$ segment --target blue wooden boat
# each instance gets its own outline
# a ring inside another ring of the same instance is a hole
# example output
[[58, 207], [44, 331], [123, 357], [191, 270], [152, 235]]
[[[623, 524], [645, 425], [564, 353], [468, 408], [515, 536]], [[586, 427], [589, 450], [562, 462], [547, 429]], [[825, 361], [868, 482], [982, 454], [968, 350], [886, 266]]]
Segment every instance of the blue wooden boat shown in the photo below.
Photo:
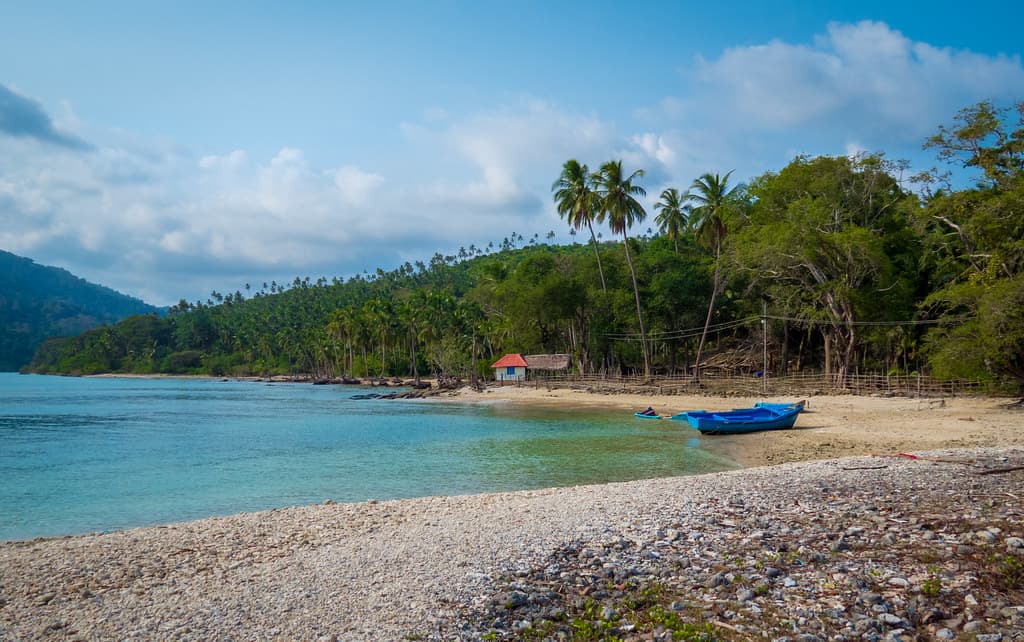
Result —
[[793, 406], [784, 408], [760, 407], [727, 411], [710, 412], [702, 411], [689, 411], [673, 417], [675, 419], [684, 416], [690, 425], [704, 434], [738, 434], [761, 431], [792, 428], [800, 412], [799, 408]]
[[806, 400], [801, 400], [801, 401], [790, 403], [757, 402], [755, 405], [756, 408], [771, 408], [784, 410], [791, 408], [796, 408], [801, 412], [805, 409]]

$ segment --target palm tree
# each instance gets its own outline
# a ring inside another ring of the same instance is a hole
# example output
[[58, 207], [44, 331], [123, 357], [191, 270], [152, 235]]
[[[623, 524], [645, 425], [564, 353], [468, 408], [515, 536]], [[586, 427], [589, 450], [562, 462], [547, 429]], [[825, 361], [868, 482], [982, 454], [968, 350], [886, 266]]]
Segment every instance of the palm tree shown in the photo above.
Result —
[[612, 232], [622, 234], [627, 261], [631, 274], [635, 297], [644, 361], [644, 379], [650, 379], [651, 371], [650, 357], [647, 345], [639, 292], [635, 269], [630, 255], [627, 230], [635, 223], [642, 221], [647, 214], [636, 196], [646, 196], [645, 190], [632, 182], [644, 176], [644, 172], [641, 168], [624, 178], [621, 161], [609, 161], [602, 165], [599, 173], [594, 175], [595, 190], [600, 200], [601, 219], [607, 218]]
[[739, 186], [728, 188], [728, 180], [732, 171], [723, 175], [706, 173], [694, 181], [688, 198], [697, 204], [691, 211], [690, 223], [700, 237], [713, 252], [715, 256], [712, 293], [705, 324], [697, 352], [694, 373], [695, 379], [699, 380], [701, 358], [716, 298], [721, 289], [720, 276], [720, 262], [721, 248], [728, 231], [726, 220], [728, 210], [733, 204]]
[[675, 188], [667, 188], [661, 193], [659, 202], [654, 206], [659, 212], [655, 219], [661, 233], [665, 234], [674, 244], [675, 251], [678, 255], [678, 238], [686, 227], [691, 208], [686, 202], [689, 198], [689, 194], [682, 194]]
[[579, 230], [585, 225], [591, 234], [603, 291], [607, 291], [605, 278], [600, 258], [597, 239], [593, 229], [593, 221], [601, 222], [599, 204], [594, 189], [595, 176], [590, 174], [587, 166], [580, 164], [575, 158], [565, 162], [561, 175], [552, 186], [558, 213], [565, 218], [573, 229]]

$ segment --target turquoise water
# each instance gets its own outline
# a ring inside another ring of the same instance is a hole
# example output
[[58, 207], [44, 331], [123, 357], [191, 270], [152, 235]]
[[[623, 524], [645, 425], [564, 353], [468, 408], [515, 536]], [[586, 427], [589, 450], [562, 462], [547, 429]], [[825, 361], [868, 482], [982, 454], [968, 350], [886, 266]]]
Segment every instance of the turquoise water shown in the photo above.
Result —
[[0, 540], [117, 529], [316, 502], [329, 498], [339, 502], [540, 488], [716, 471], [735, 466], [703, 448], [697, 433], [676, 422], [639, 420], [614, 413], [583, 413], [571, 410], [513, 408], [508, 405], [469, 405], [349, 399], [364, 388], [210, 380], [67, 378], [0, 373]]

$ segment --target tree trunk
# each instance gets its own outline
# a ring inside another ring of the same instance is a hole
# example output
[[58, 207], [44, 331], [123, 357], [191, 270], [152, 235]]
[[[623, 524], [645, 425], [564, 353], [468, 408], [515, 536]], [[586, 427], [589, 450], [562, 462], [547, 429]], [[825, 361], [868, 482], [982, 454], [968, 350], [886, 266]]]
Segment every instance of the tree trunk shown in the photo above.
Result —
[[831, 329], [823, 331], [824, 339], [824, 343], [825, 361], [824, 365], [825, 375], [825, 379], [830, 383], [832, 382], [831, 377], [832, 370], [831, 355]]
[[634, 291], [639, 324], [644, 362], [644, 377], [645, 381], [650, 380], [651, 376], [651, 368], [650, 359], [643, 320], [641, 305], [636, 274], [628, 247], [628, 237], [624, 228], [623, 230], [624, 244], [627, 260], [630, 270]]
[[477, 364], [477, 338], [474, 330], [472, 338], [472, 370], [470, 375], [471, 385], [474, 390], [478, 389], [479, 387], [477, 371], [478, 371]]
[[783, 343], [781, 351], [781, 362], [778, 369], [781, 375], [788, 375], [789, 347], [788, 321], [783, 321]]
[[698, 347], [694, 368], [694, 380], [699, 383], [702, 352], [704, 347], [713, 310], [719, 287], [719, 268], [720, 242], [716, 247], [715, 267], [713, 275], [713, 286], [712, 293], [705, 324]]
[[607, 292], [606, 284], [600, 257], [598, 243], [592, 226], [588, 220], [588, 228], [591, 234], [595, 252], [596, 259], [602, 286], [602, 291]]
[[415, 384], [420, 384], [420, 379], [418, 371], [417, 355], [416, 350], [416, 338], [414, 329], [410, 327], [411, 362], [411, 369]]

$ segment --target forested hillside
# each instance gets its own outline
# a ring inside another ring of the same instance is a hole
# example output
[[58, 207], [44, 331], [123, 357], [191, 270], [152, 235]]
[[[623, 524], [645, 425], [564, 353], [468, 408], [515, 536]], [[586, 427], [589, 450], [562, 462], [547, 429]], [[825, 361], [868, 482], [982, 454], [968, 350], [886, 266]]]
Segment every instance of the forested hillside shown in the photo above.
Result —
[[41, 346], [30, 368], [38, 372], [90, 373], [112, 371], [227, 374], [307, 373], [322, 377], [486, 373], [492, 359], [506, 352], [572, 354], [575, 370], [698, 376], [724, 354], [733, 355], [732, 363], [758, 363], [766, 339], [772, 371], [821, 370], [841, 380], [852, 372], [927, 372], [939, 377], [1024, 382], [1024, 103], [1002, 110], [985, 103], [964, 110], [928, 142], [941, 159], [977, 170], [977, 185], [955, 191], [940, 171], [905, 177], [905, 167], [874, 154], [857, 157], [798, 157], [785, 167], [741, 184], [729, 173], [700, 175], [692, 184], [662, 191], [650, 219], [641, 204], [644, 173], [610, 160], [593, 171], [575, 159], [566, 162], [551, 191], [560, 214], [588, 242], [556, 247], [515, 235], [485, 249], [472, 246], [453, 255], [340, 281], [299, 279], [286, 286], [265, 284], [254, 293], [212, 294], [207, 302], [180, 302], [165, 319], [143, 315]]
[[134, 314], [154, 312], [156, 308], [108, 288], [90, 283], [62, 269], [38, 265], [31, 260], [0, 250], [0, 371], [16, 371], [29, 362], [41, 342], [48, 337], [77, 335], [87, 329], [114, 322]]

